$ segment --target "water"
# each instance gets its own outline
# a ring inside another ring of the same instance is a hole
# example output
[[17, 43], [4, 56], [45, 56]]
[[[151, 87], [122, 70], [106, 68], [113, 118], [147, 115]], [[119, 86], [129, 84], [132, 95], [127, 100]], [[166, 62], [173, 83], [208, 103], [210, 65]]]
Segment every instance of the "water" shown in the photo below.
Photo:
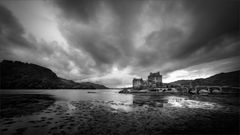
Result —
[[54, 96], [56, 99], [56, 103], [67, 103], [70, 107], [69, 103], [72, 101], [97, 101], [100, 103], [104, 103], [115, 109], [119, 109], [127, 111], [131, 111], [131, 107], [127, 106], [133, 104], [133, 97], [135, 96], [128, 94], [129, 95], [123, 94], [119, 94], [119, 91], [121, 90], [115, 89], [101, 89], [97, 90], [95, 89], [91, 90], [82, 89], [84, 90], [79, 89], [75, 90], [69, 89], [65, 89], [63, 90], [60, 89], [56, 90], [1, 90], [0, 93], [3, 94], [48, 94]]
[[133, 95], [129, 95], [119, 94], [119, 90], [115, 89], [110, 89], [92, 90], [83, 90], [79, 89], [79, 90], [66, 89], [62, 90], [61, 89], [57, 90], [1, 90], [1, 94], [46, 94], [53, 95], [57, 100], [64, 101], [71, 101], [90, 100], [95, 100], [108, 101], [127, 102], [131, 102], [133, 99]]
[[107, 105], [117, 110], [122, 110], [127, 112], [135, 110], [133, 108], [137, 106], [137, 107], [145, 105], [149, 106], [158, 107], [167, 107], [188, 108], [194, 108], [211, 109], [215, 109], [220, 107], [221, 106], [216, 103], [199, 101], [197, 100], [190, 100], [189, 97], [185, 96], [178, 96], [160, 95], [156, 96], [152, 95], [144, 95], [120, 94], [118, 89], [103, 89], [95, 90], [97, 89], [92, 90], [88, 90], [84, 89], [85, 90], [77, 89], [79, 90], [66, 89], [60, 90], [62, 89], [58, 90], [1, 90], [0, 93], [3, 94], [48, 94], [54, 96], [56, 99], [56, 103], [67, 103], [70, 108], [73, 107], [69, 103], [72, 101], [93, 101]]
[[185, 97], [169, 96], [167, 97], [166, 97], [168, 105], [171, 107], [187, 108], [194, 108], [209, 109], [218, 109], [222, 107], [219, 104], [211, 102], [207, 102], [194, 100], [189, 99]]

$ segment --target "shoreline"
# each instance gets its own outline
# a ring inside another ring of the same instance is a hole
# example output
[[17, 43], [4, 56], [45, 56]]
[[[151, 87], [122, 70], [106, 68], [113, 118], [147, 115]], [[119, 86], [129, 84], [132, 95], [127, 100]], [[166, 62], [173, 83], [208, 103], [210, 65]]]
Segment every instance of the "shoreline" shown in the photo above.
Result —
[[17, 88], [15, 89], [1, 88], [0, 92], [2, 90], [106, 90], [110, 89], [111, 91], [111, 88], [102, 89], [100, 88], [93, 89], [92, 87], [91, 89], [89, 88], [90, 89], [84, 88], [81, 89], [77, 88], [54, 88], [48, 89], [44, 88], [46, 89], [38, 88], [27, 88], [19, 89]]

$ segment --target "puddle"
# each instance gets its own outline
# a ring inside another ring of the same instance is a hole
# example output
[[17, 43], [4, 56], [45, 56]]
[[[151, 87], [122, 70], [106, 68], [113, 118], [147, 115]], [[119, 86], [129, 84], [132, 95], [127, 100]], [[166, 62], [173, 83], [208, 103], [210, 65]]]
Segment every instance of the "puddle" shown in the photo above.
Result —
[[129, 112], [137, 110], [148, 107], [159, 108], [175, 107], [178, 108], [190, 108], [213, 109], [218, 109], [222, 107], [222, 106], [216, 103], [200, 101], [196, 100], [191, 100], [187, 97], [170, 96], [166, 96], [167, 97], [148, 97], [134, 98], [133, 103], [115, 102], [114, 101], [104, 102], [104, 101], [101, 103], [105, 104], [114, 109], [122, 111]]
[[186, 97], [170, 96], [165, 96], [167, 97], [160, 98], [150, 99], [146, 98], [136, 99], [132, 102], [134, 103], [124, 102], [105, 101], [94, 101], [100, 105], [103, 105], [112, 108], [114, 112], [119, 111], [130, 112], [138, 110], [141, 110], [147, 107], [151, 107], [156, 109], [172, 107], [179, 108], [190, 108], [195, 109], [193, 108], [210, 109], [219, 109], [221, 106], [219, 104], [210, 102], [199, 101], [195, 100], [191, 100]]
[[188, 99], [188, 98], [173, 96], [169, 96], [165, 98], [167, 100], [167, 104], [164, 105], [166, 106], [173, 107], [188, 108], [194, 108], [209, 109], [217, 109], [221, 106], [216, 103], [208, 102], [193, 100]]

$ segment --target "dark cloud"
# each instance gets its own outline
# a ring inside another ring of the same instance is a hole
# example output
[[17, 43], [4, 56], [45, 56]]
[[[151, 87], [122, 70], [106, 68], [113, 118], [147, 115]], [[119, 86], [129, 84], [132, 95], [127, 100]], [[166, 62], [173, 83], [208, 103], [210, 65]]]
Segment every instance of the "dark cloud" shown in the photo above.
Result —
[[9, 10], [4, 7], [1, 4], [0, 7], [0, 44], [1, 50], [4, 49], [5, 46], [24, 47], [30, 48], [34, 46], [32, 46], [23, 38], [24, 30], [22, 26]]
[[20, 34], [24, 33], [24, 31], [23, 27], [19, 24], [17, 19], [12, 15], [11, 11], [10, 11], [4, 7], [5, 6], [0, 5], [0, 15], [1, 19], [0, 17], [1, 27], [1, 35], [6, 34]]
[[[72, 26], [61, 25], [60, 28], [62, 33], [68, 40], [71, 44], [80, 49], [86, 51], [94, 60], [99, 66], [104, 65], [104, 67], [107, 65], [112, 65], [116, 64], [120, 67], [124, 67], [129, 64], [129, 60], [134, 50], [132, 39], [132, 37], [136, 29], [138, 28], [135, 22], [137, 16], [140, 12], [143, 1], [135, 0], [131, 1], [123, 0], [124, 1], [110, 0], [98, 1], [92, 0], [94, 1], [56, 1], [56, 4], [61, 8], [63, 15], [66, 20], [61, 20], [67, 22], [70, 20], [77, 21], [70, 25], [85, 25], [89, 27], [89, 29], [82, 29], [78, 27]], [[111, 12], [107, 19], [111, 18], [109, 20], [101, 20], [102, 16], [101, 12]], [[101, 29], [102, 25], [101, 22], [110, 24], [108, 25], [105, 31]], [[65, 17], [67, 13], [69, 17]], [[112, 20], [112, 22], [107, 22]], [[89, 22], [91, 19], [91, 23]], [[84, 23], [88, 22], [88, 24]]]
[[[0, 48], [1, 58], [7, 58], [36, 63], [53, 69], [59, 76], [70, 79], [79, 80], [92, 80], [109, 85], [123, 84], [120, 78], [113, 76], [107, 76], [116, 68], [120, 70], [130, 69], [123, 73], [127, 75], [123, 77], [130, 79], [133, 76], [146, 76], [149, 72], [160, 71], [165, 75], [173, 71], [211, 62], [224, 60], [240, 56], [238, 50], [240, 49], [239, 22], [239, 8], [240, 2], [236, 0], [163, 0], [159, 1], [155, 0], [56, 0], [52, 2], [55, 8], [57, 7], [60, 11], [56, 19], [59, 30], [67, 42], [67, 46], [63, 47], [57, 42], [48, 42], [44, 40], [35, 40], [37, 38], [26, 32], [22, 26], [9, 10], [0, 5]], [[232, 69], [236, 67], [229, 65], [228, 70]], [[236, 59], [232, 59], [231, 63], [237, 63]]]
[[232, 33], [237, 32], [239, 32], [239, 25], [240, 23], [239, 18], [240, 14], [239, 10], [240, 2], [236, 0], [211, 0], [203, 1], [199, 0], [195, 0], [193, 1], [187, 1], [185, 2], [186, 6], [189, 10], [194, 16], [194, 30], [190, 37], [189, 36], [189, 41], [183, 46], [182, 47], [183, 49], [175, 54], [175, 56], [179, 58], [183, 58], [187, 57], [199, 49], [205, 46], [206, 45], [218, 45], [216, 44], [206, 44], [210, 41], [223, 35]]
[[[130, 66], [137, 70], [133, 71], [138, 74], [145, 70], [161, 70], [165, 73], [190, 66], [216, 60], [237, 56], [239, 55], [236, 51], [239, 47], [239, 33], [235, 33], [239, 30], [239, 14], [238, 10], [239, 2], [234, 0], [222, 0], [204, 1], [198, 0], [190, 1], [186, 0], [178, 1], [153, 1], [155, 0], [145, 1], [133, 0], [129, 1], [123, 0], [124, 1], [108, 0], [100, 1], [96, 0], [90, 1], [65, 1], [56, 1], [57, 5], [62, 10], [63, 16], [67, 19], [62, 21], [73, 20], [77, 22], [71, 24], [72, 26], [61, 25], [60, 28], [64, 36], [68, 39], [69, 43], [90, 55], [100, 68], [102, 66], [110, 68], [113, 66], [124, 67]], [[139, 34], [144, 27], [149, 27], [154, 26], [149, 33], [142, 37], [144, 43], [138, 47], [139, 42], [135, 42], [135, 36]], [[110, 17], [113, 21], [106, 20], [104, 21], [98, 18], [104, 18], [101, 13], [104, 9], [111, 13]], [[104, 23], [108, 24], [108, 29], [102, 30], [101, 28]], [[80, 22], [80, 27], [73, 26], [79, 24]], [[226, 50], [225, 54], [220, 50]], [[81, 24], [86, 28], [82, 29]], [[145, 26], [146, 23], [150, 23], [149, 25]], [[142, 18], [144, 22], [140, 22]], [[103, 24], [98, 22], [103, 21]]]
[[[115, 63], [113, 62], [121, 57], [121, 56], [119, 48], [116, 48], [119, 46], [114, 45], [114, 43], [105, 39], [106, 38], [103, 32], [101, 36], [101, 33], [91, 32], [86, 32], [82, 33], [82, 31], [76, 31], [72, 30], [71, 32], [72, 32], [78, 36], [74, 36], [70, 35], [69, 34], [68, 39], [76, 42], [73, 42], [74, 46], [75, 44], [75, 47], [79, 48], [84, 51], [85, 51], [90, 55], [96, 60], [97, 64], [108, 64]], [[71, 41], [69, 42], [73, 43]]]
[[79, 20], [77, 21], [81, 21], [85, 23], [89, 23], [90, 21], [96, 17], [95, 15], [97, 11], [98, 6], [101, 1], [97, 0], [56, 0], [57, 6], [58, 4], [60, 8], [63, 9], [64, 13], [63, 11], [64, 18], [65, 17], [69, 19], [74, 19], [72, 18]]
[[69, 48], [71, 51], [67, 51], [61, 47], [58, 42], [55, 41], [51, 42], [47, 42], [43, 39], [39, 41], [32, 35], [26, 33], [23, 27], [13, 15], [10, 10], [0, 5], [0, 60], [7, 59], [12, 60], [16, 60], [38, 64], [52, 69], [61, 77], [65, 77], [69, 79], [81, 79], [81, 72], [77, 77], [71, 77], [72, 74], [70, 74], [71, 70], [78, 70], [82, 67], [84, 74], [90, 74], [91, 65], [90, 67], [86, 62], [86, 57], [84, 57], [78, 52], [73, 48]]
[[[165, 62], [169, 60], [172, 55], [174, 55], [174, 53], [170, 53], [177, 51], [176, 48], [181, 45], [183, 33], [180, 29], [172, 27], [168, 28], [161, 29], [160, 31], [154, 31], [147, 36], [145, 40], [145, 45], [147, 45], [148, 50], [144, 49], [140, 49], [137, 53], [138, 62], [137, 62], [139, 66], [143, 66], [144, 67], [157, 63], [157, 64]], [[154, 59], [158, 58], [157, 59], [157, 60]]]

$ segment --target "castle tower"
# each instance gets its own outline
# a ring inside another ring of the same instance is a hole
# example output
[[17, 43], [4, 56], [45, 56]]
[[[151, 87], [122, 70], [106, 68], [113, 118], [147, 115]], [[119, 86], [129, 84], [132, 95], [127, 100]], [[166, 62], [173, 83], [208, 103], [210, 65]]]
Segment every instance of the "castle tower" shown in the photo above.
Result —
[[133, 89], [142, 89], [143, 83], [143, 79], [141, 77], [140, 79], [134, 78], [132, 83], [133, 85]]
[[161, 76], [160, 72], [155, 72], [157, 73], [150, 73], [150, 75], [148, 77], [149, 87], [156, 88], [157, 87], [161, 87], [162, 85], [162, 74]]

